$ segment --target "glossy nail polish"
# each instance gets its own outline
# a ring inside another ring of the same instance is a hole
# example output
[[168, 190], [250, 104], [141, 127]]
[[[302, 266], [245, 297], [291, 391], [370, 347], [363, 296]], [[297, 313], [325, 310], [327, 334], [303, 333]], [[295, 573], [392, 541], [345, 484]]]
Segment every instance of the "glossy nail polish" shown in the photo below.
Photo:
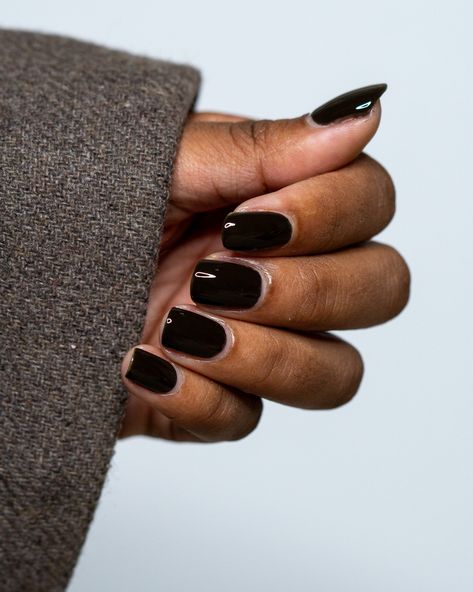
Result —
[[371, 110], [376, 102], [387, 89], [387, 84], [378, 84], [357, 89], [341, 95], [331, 100], [315, 110], [311, 114], [313, 121], [320, 125], [326, 125], [347, 117], [357, 117], [365, 115]]
[[236, 308], [247, 309], [253, 307], [260, 298], [262, 289], [262, 278], [259, 272], [252, 267], [231, 262], [212, 260], [202, 260], [195, 267], [191, 283], [190, 291], [192, 300], [199, 304], [210, 305], [226, 308]]
[[161, 342], [164, 347], [173, 349], [189, 355], [205, 358], [210, 358], [221, 352], [224, 348], [226, 344], [226, 332], [222, 325], [216, 321], [206, 316], [189, 311], [190, 310], [173, 307], [169, 312], [165, 323], [161, 338]]
[[228, 249], [243, 251], [268, 248], [280, 246], [286, 244], [290, 239], [292, 235], [292, 225], [287, 217], [278, 213], [257, 211], [259, 212], [232, 212], [226, 216], [223, 224], [222, 235], [223, 246]]
[[133, 351], [131, 360], [126, 373], [125, 377], [136, 384], [156, 393], [164, 394], [172, 390], [175, 386], [177, 382], [177, 373], [173, 365], [166, 360], [145, 350], [136, 347]]

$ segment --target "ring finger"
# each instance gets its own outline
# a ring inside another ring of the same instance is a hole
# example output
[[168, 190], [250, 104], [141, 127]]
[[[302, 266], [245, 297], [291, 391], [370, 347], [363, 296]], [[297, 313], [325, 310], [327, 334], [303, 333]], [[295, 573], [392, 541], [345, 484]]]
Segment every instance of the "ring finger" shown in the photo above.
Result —
[[200, 312], [197, 308], [190, 305], [171, 308], [161, 325], [161, 346], [169, 359], [184, 367], [218, 382], [252, 394], [297, 407], [315, 409], [336, 407], [348, 401], [357, 391], [361, 379], [363, 366], [360, 355], [351, 345], [327, 334], [307, 335], [217, 316]]

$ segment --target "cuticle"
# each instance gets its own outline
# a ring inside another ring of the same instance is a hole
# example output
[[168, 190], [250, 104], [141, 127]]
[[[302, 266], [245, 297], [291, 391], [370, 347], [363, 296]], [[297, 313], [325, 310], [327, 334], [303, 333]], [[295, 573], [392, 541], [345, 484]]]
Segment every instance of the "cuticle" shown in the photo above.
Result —
[[327, 125], [323, 125], [316, 123], [314, 119], [312, 118], [311, 113], [307, 113], [304, 117], [305, 120], [308, 126], [310, 126], [312, 128], [323, 128], [328, 127]]

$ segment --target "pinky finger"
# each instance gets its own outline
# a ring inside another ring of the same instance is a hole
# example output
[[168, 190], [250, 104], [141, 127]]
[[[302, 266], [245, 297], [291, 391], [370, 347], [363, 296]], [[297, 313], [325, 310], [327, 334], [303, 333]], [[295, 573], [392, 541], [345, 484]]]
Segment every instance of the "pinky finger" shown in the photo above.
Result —
[[212, 442], [241, 439], [254, 430], [258, 423], [262, 412], [262, 402], [260, 398], [219, 383], [169, 361], [160, 349], [150, 345], [141, 345], [132, 349], [125, 355], [122, 365], [122, 380], [129, 393], [135, 396], [148, 406], [148, 412], [153, 414], [154, 421], [158, 424], [147, 430], [163, 437], [179, 440]]

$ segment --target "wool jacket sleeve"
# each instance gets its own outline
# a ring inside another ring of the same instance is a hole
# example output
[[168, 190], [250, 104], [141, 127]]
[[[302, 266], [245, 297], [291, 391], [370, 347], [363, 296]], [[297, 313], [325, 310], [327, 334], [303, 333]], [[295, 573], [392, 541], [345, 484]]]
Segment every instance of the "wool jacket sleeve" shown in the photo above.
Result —
[[3, 29], [0, 33], [0, 288], [0, 588], [3, 592], [64, 591], [79, 554], [109, 467], [127, 396], [120, 378], [120, 363], [125, 352], [139, 341], [145, 317], [148, 293], [156, 265], [177, 144], [187, 115], [194, 103], [200, 81], [199, 71], [190, 66], [146, 58], [63, 37]]

